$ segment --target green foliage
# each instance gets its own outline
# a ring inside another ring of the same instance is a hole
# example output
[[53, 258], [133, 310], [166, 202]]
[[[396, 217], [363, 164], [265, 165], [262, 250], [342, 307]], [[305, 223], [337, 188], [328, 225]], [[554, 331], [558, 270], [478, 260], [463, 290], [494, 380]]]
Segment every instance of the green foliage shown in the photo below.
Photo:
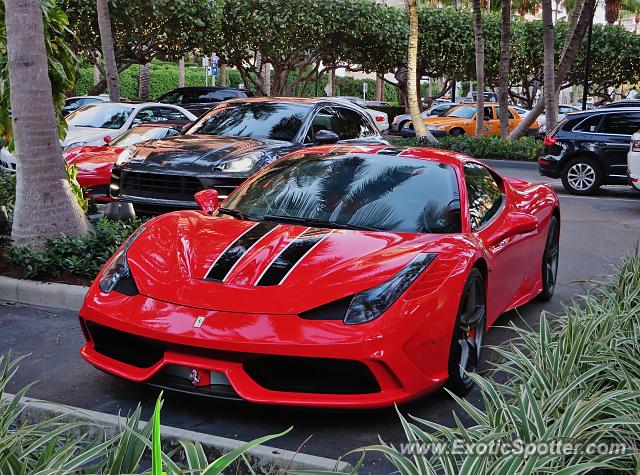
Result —
[[16, 181], [15, 174], [7, 172], [0, 170], [0, 206], [5, 206], [10, 216], [11, 216], [15, 201], [16, 185]]
[[71, 189], [75, 196], [81, 209], [87, 214], [89, 207], [89, 200], [84, 196], [84, 192], [81, 186], [77, 180], [77, 175], [78, 169], [77, 165], [70, 165], [65, 164], [67, 176]]
[[[245, 464], [248, 473], [255, 473], [254, 468], [249, 465], [245, 454], [252, 448], [288, 433], [291, 429], [278, 434], [262, 437], [246, 443], [238, 448], [211, 461], [207, 460], [207, 456], [200, 443], [185, 442], [167, 454], [162, 449], [160, 442], [160, 409], [162, 405], [161, 394], [157, 401], [152, 422], [142, 423], [140, 406], [129, 416], [113, 437], [107, 436], [103, 427], [93, 423], [76, 422], [66, 423], [58, 417], [33, 424], [22, 415], [25, 395], [30, 386], [20, 389], [11, 399], [2, 397], [17, 369], [18, 360], [12, 360], [0, 354], [0, 474], [81, 474], [109, 475], [124, 474], [219, 475], [235, 464], [237, 473], [240, 464]], [[152, 462], [151, 472], [144, 468], [150, 455]]]
[[[41, 0], [45, 37], [45, 47], [48, 58], [48, 73], [51, 83], [54, 105], [57, 113], [59, 137], [63, 139], [66, 134], [66, 123], [61, 113], [67, 92], [72, 90], [75, 83], [78, 66], [78, 60], [65, 38], [73, 38], [68, 28], [68, 20], [63, 10], [59, 8], [55, 0]], [[0, 137], [4, 143], [8, 144], [9, 148], [13, 150], [13, 136], [11, 118], [9, 114], [10, 108], [10, 93], [6, 29], [4, 17], [5, 16], [4, 1], [0, 5]]]
[[[400, 416], [408, 447], [419, 450], [401, 452], [396, 441], [394, 446], [384, 443], [359, 449], [379, 452], [386, 456], [401, 474], [428, 475], [435, 474], [452, 475], [535, 474], [638, 473], [640, 465], [637, 443], [640, 438], [640, 346], [638, 342], [640, 338], [640, 251], [636, 251], [618, 270], [616, 276], [596, 287], [592, 293], [564, 307], [564, 316], [541, 315], [539, 331], [510, 326], [518, 337], [504, 345], [492, 348], [499, 357], [492, 370], [493, 380], [473, 375], [482, 395], [481, 408], [452, 395], [469, 422], [463, 423], [459, 413], [454, 414], [455, 425], [451, 428], [423, 419]], [[572, 453], [557, 451], [526, 453], [526, 444], [544, 444], [552, 448], [554, 443], [571, 444], [582, 449]], [[452, 453], [456, 444], [494, 446], [499, 450], [476, 454]], [[588, 444], [608, 444], [621, 450], [608, 453], [586, 451]], [[498, 449], [522, 443], [523, 453], [504, 453]], [[438, 450], [420, 451], [420, 444]]]
[[131, 222], [115, 221], [102, 219], [96, 222], [88, 234], [80, 237], [61, 236], [47, 242], [44, 251], [35, 251], [28, 247], [10, 246], [5, 252], [5, 258], [23, 269], [27, 277], [38, 278], [48, 278], [63, 274], [69, 274], [93, 279], [105, 263], [125, 240], [143, 221], [139, 219]]
[[543, 144], [541, 140], [531, 137], [523, 137], [517, 140], [511, 141], [503, 139], [499, 136], [495, 135], [484, 135], [479, 137], [465, 135], [457, 137], [447, 136], [438, 139], [439, 143], [435, 145], [431, 144], [426, 145], [413, 138], [393, 139], [392, 142], [397, 145], [410, 146], [435, 147], [466, 154], [479, 159], [500, 159], [534, 161], [542, 152], [543, 148]]
[[[203, 48], [209, 53], [212, 40], [220, 29], [221, 0], [109, 0], [109, 7], [118, 67], [130, 64], [144, 64], [160, 56], [176, 59], [183, 55]], [[93, 51], [101, 49], [96, 10], [96, 0], [60, 0], [60, 4], [68, 15], [77, 38], [76, 47], [90, 57]]]

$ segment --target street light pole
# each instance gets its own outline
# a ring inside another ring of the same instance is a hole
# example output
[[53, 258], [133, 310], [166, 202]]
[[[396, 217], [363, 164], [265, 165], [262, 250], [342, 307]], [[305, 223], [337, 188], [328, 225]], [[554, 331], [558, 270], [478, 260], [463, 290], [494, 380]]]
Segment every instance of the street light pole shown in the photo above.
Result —
[[587, 100], [589, 92], [589, 78], [591, 71], [591, 47], [592, 43], [593, 21], [595, 12], [595, 8], [593, 9], [589, 26], [587, 42], [587, 48], [585, 62], [585, 74], [583, 86], [582, 111], [587, 109]]

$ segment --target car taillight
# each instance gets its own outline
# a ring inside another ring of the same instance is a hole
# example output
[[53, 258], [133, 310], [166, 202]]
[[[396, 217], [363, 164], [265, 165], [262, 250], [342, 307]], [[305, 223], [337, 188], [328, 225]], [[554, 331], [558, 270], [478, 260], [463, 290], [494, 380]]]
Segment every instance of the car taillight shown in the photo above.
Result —
[[376, 116], [375, 118], [376, 122], [382, 122], [384, 121], [384, 117], [382, 116]]
[[554, 145], [556, 144], [558, 139], [554, 137], [547, 135], [544, 139], [544, 145], [549, 147]]
[[640, 152], [640, 140], [632, 140], [631, 145], [631, 150], [635, 152]]

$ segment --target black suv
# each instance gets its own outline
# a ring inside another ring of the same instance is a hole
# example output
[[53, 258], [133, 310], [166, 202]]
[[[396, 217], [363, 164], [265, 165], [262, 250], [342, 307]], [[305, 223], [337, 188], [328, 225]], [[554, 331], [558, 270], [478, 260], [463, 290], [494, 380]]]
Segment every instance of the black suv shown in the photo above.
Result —
[[197, 116], [201, 116], [220, 102], [231, 99], [253, 97], [253, 92], [246, 90], [227, 87], [212, 87], [184, 87], [171, 90], [158, 98], [157, 102], [167, 103], [180, 106], [188, 110]]
[[538, 161], [540, 175], [561, 179], [566, 191], [573, 194], [586, 195], [595, 194], [601, 185], [628, 185], [627, 172], [627, 155], [629, 151], [631, 136], [640, 129], [640, 110], [636, 108], [605, 108], [568, 114], [545, 139], [544, 154]]

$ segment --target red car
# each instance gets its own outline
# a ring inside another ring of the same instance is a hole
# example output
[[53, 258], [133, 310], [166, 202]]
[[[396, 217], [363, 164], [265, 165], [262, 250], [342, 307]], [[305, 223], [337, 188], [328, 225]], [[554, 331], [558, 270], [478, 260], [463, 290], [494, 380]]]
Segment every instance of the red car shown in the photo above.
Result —
[[167, 213], [147, 222], [132, 235], [105, 266], [90, 288], [79, 317], [86, 341], [81, 350], [82, 357], [101, 370], [126, 379], [195, 394], [273, 404], [307, 406], [366, 408], [386, 406], [416, 398], [445, 384], [458, 394], [465, 394], [474, 386], [469, 374], [476, 370], [485, 332], [501, 313], [537, 298], [550, 299], [556, 283], [560, 224], [559, 201], [550, 187], [502, 177], [478, 161], [457, 153], [419, 148], [323, 146], [296, 152], [267, 166], [244, 183], [219, 207], [215, 190], [203, 190], [195, 196], [202, 209]]
[[111, 200], [109, 190], [112, 166], [127, 147], [146, 141], [161, 139], [181, 134], [181, 125], [163, 124], [150, 124], [138, 126], [123, 133], [113, 140], [109, 140], [104, 146], [82, 146], [71, 149], [63, 153], [68, 165], [74, 165], [78, 167], [77, 179], [79, 183], [86, 191], [88, 196], [99, 202], [107, 202]]

